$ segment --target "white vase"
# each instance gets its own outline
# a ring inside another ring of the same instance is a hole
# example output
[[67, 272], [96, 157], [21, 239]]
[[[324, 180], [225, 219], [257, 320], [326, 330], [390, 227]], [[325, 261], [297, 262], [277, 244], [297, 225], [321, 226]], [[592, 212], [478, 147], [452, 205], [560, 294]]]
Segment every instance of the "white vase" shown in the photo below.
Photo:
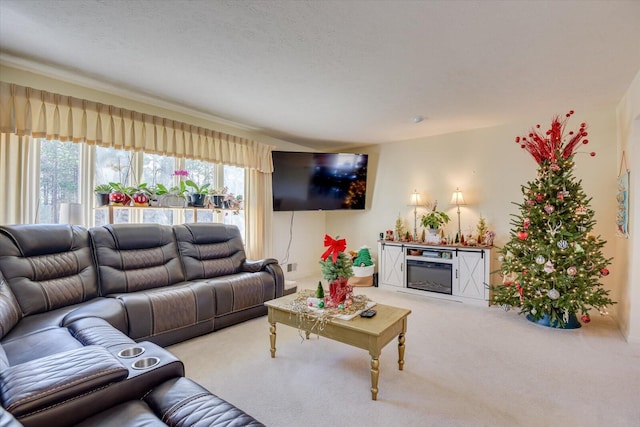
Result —
[[427, 232], [425, 240], [425, 243], [430, 243], [435, 244], [440, 243], [440, 239], [438, 231], [438, 229], [431, 228], [427, 228]]

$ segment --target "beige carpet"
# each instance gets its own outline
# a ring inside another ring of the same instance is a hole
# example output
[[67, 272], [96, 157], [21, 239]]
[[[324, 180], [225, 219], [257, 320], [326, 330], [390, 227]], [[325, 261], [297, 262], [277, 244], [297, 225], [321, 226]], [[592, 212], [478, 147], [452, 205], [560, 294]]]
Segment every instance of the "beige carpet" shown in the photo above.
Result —
[[[370, 399], [370, 357], [365, 351], [313, 335], [310, 341], [302, 340], [297, 330], [278, 324], [276, 359], [271, 359], [269, 351], [269, 329], [266, 316], [173, 346], [168, 349], [184, 361], [188, 376], [269, 426], [277, 427], [300, 426], [607, 426], [640, 426], [640, 346], [627, 344], [611, 318], [594, 315], [591, 323], [577, 330], [556, 330], [532, 324], [512, 311], [506, 313], [500, 308], [485, 308], [431, 298], [369, 288], [356, 288], [355, 292], [379, 302], [412, 309], [408, 323], [404, 372], [397, 369], [397, 349], [395, 340], [381, 354], [378, 401]], [[314, 288], [318, 279], [298, 280], [299, 287]]]

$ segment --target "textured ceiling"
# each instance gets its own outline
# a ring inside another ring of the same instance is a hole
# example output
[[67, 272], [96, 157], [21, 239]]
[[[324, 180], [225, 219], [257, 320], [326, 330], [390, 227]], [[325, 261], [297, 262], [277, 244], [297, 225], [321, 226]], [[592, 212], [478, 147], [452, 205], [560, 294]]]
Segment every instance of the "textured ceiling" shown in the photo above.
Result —
[[[496, 125], [533, 115], [545, 117], [571, 110], [615, 107], [640, 68], [640, 1], [358, 1], [352, 0], [336, 1], [194, 1], [0, 0], [0, 61], [71, 79], [78, 78], [119, 94], [149, 98], [241, 124], [282, 139], [319, 148], [331, 148], [394, 141]], [[415, 115], [427, 118], [419, 124], [412, 122]]]

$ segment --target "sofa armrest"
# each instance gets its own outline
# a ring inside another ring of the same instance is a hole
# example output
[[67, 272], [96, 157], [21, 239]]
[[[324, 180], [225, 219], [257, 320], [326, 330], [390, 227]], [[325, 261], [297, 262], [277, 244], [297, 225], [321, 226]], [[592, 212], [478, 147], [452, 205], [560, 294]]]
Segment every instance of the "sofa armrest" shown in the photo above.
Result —
[[241, 272], [257, 272], [265, 270], [268, 265], [274, 264], [278, 264], [278, 260], [271, 258], [268, 258], [260, 260], [245, 260], [241, 266]]
[[172, 426], [183, 425], [202, 427], [223, 426], [244, 426], [259, 427], [264, 425], [243, 411], [226, 401], [212, 394], [198, 384], [185, 377], [167, 381], [154, 389], [144, 397], [146, 403], [164, 423]]
[[272, 258], [268, 258], [260, 260], [245, 260], [241, 266], [241, 272], [256, 272], [263, 271], [267, 272], [273, 276], [275, 284], [275, 298], [278, 298], [284, 295], [284, 286], [285, 282], [284, 278], [284, 274], [281, 267], [276, 259]]
[[62, 402], [71, 398], [85, 394], [111, 383], [125, 379], [128, 375], [129, 371], [122, 363], [105, 348], [98, 346], [88, 346], [82, 348], [56, 354], [9, 367], [0, 373], [0, 386], [2, 406], [17, 418]]

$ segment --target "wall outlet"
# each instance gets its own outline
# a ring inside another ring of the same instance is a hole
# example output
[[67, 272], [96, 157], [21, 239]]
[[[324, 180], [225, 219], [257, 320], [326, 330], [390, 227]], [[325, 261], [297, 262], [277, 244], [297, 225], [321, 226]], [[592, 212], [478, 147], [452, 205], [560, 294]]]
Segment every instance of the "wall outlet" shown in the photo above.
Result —
[[296, 271], [297, 267], [297, 263], [290, 263], [286, 265], [287, 269], [287, 273], [288, 272]]

